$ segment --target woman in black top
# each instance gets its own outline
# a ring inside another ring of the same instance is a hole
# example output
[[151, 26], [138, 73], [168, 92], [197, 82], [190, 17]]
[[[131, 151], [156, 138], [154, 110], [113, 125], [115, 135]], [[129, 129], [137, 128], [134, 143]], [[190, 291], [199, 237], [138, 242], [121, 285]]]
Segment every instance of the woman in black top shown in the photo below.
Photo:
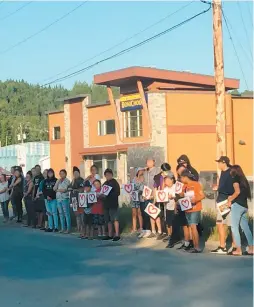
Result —
[[33, 188], [33, 184], [32, 175], [31, 171], [28, 171], [26, 175], [24, 189], [24, 201], [27, 213], [27, 225], [23, 225], [26, 226], [28, 226], [27, 227], [32, 225], [35, 229], [36, 222], [35, 218], [35, 214], [32, 197]]
[[248, 252], [245, 254], [253, 254], [253, 237], [248, 224], [248, 219], [247, 214], [248, 208], [247, 199], [251, 200], [251, 192], [249, 184], [247, 178], [246, 178], [242, 169], [239, 165], [234, 165], [231, 169], [231, 174], [233, 181], [234, 193], [228, 197], [228, 203], [231, 207], [231, 215], [232, 223], [231, 227], [236, 246], [236, 250], [232, 252], [233, 255], [238, 256], [242, 255], [241, 242], [239, 231], [239, 224], [245, 235], [248, 242]]
[[23, 177], [22, 177], [20, 169], [15, 169], [14, 176], [15, 176], [15, 180], [13, 185], [12, 198], [16, 206], [17, 211], [17, 215], [18, 219], [17, 218], [17, 223], [21, 223], [22, 221], [23, 212], [22, 207], [23, 189]]

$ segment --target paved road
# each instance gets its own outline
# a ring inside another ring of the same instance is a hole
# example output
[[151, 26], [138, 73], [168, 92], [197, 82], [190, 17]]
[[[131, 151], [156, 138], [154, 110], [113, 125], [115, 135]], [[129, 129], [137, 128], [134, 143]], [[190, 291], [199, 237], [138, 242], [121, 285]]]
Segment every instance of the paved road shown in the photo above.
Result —
[[38, 230], [34, 230], [10, 226], [0, 226], [0, 294], [1, 307], [14, 307], [18, 306], [31, 307], [60, 307], [67, 306], [76, 307], [84, 306], [107, 307], [125, 307], [130, 306], [137, 307], [176, 307], [186, 306], [191, 307], [219, 307], [252, 306], [252, 259], [247, 257], [238, 258], [205, 254], [199, 255], [191, 255], [177, 251], [147, 248], [129, 244], [121, 243], [90, 241], [83, 241], [71, 236], [42, 233]]

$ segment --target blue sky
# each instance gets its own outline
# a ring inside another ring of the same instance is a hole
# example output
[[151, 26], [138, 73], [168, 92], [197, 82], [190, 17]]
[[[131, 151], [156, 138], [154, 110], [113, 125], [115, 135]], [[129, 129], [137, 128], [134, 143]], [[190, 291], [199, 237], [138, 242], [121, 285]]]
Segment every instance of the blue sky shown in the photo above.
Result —
[[[10, 2], [4, 1], [0, 7], [0, 80], [13, 79], [23, 79], [29, 82], [44, 84], [44, 80], [94, 56], [149, 26], [187, 3], [179, 1], [175, 2], [124, 2], [120, 1], [108, 2], [88, 2], [70, 15], [47, 30], [15, 48], [5, 53], [1, 53], [6, 49], [38, 31], [77, 6], [80, 2], [34, 2], [10, 17], [2, 20], [6, 16], [24, 4], [24, 2]], [[181, 71], [190, 71], [196, 73], [213, 74], [212, 15], [212, 10], [178, 29], [122, 56], [101, 64], [73, 78], [64, 81], [60, 84], [70, 88], [76, 80], [91, 83], [95, 74], [130, 66], [146, 66]], [[240, 11], [236, 1], [232, 2], [224, 1], [224, 11], [233, 29], [232, 34], [249, 89], [253, 89], [253, 82], [252, 69], [246, 53], [252, 54], [252, 31], [251, 16], [253, 7], [251, 2], [240, 2], [241, 11]], [[80, 69], [149, 37], [205, 9], [206, 5], [198, 1], [193, 3], [173, 16], [137, 36], [131, 40], [97, 58], [78, 67]], [[246, 86], [230, 40], [225, 25], [224, 27], [224, 45], [225, 77], [240, 78], [241, 82], [241, 90], [245, 90]], [[243, 14], [247, 35], [245, 31], [240, 12]]]

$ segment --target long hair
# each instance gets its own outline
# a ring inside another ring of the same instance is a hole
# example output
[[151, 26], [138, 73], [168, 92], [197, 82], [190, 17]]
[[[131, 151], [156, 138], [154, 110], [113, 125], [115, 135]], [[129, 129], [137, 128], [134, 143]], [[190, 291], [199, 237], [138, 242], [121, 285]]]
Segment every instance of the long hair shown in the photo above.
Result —
[[232, 177], [234, 178], [234, 177], [238, 176], [240, 183], [240, 185], [246, 189], [247, 193], [247, 197], [250, 201], [251, 199], [251, 191], [249, 183], [241, 167], [242, 166], [237, 165], [233, 165], [230, 172]]

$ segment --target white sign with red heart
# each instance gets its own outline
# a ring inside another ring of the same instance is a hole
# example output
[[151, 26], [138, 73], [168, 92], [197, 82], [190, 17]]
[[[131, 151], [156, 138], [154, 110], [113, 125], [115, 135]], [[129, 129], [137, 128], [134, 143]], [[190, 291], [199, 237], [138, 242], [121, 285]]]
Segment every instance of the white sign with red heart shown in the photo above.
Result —
[[87, 193], [79, 193], [79, 207], [83, 207], [86, 208], [87, 206]]
[[160, 213], [161, 211], [160, 209], [156, 207], [153, 203], [149, 203], [146, 207], [145, 211], [148, 215], [154, 219], [156, 219]]
[[168, 199], [168, 194], [167, 192], [163, 190], [158, 190], [160, 191], [156, 191], [156, 198], [157, 202], [168, 202], [169, 198]]
[[185, 211], [193, 208], [192, 207], [191, 201], [189, 197], [185, 197], [180, 199], [178, 200], [180, 201], [178, 201], [182, 211]]
[[123, 189], [126, 193], [131, 194], [134, 190], [134, 184], [132, 183], [128, 184], [123, 184]]
[[112, 189], [113, 188], [107, 185], [103, 185], [103, 186], [100, 193], [106, 196], [108, 196], [110, 192]]
[[133, 191], [131, 194], [132, 201], [139, 201], [139, 195], [138, 191]]
[[175, 186], [175, 193], [178, 194], [182, 193], [183, 186], [184, 184], [178, 181], [176, 181]]
[[142, 196], [146, 199], [150, 199], [152, 194], [152, 188], [151, 190], [148, 186], [144, 186], [143, 192]]
[[97, 201], [97, 199], [96, 192], [91, 192], [89, 193], [88, 194], [88, 201], [89, 205], [91, 203], [96, 203]]

